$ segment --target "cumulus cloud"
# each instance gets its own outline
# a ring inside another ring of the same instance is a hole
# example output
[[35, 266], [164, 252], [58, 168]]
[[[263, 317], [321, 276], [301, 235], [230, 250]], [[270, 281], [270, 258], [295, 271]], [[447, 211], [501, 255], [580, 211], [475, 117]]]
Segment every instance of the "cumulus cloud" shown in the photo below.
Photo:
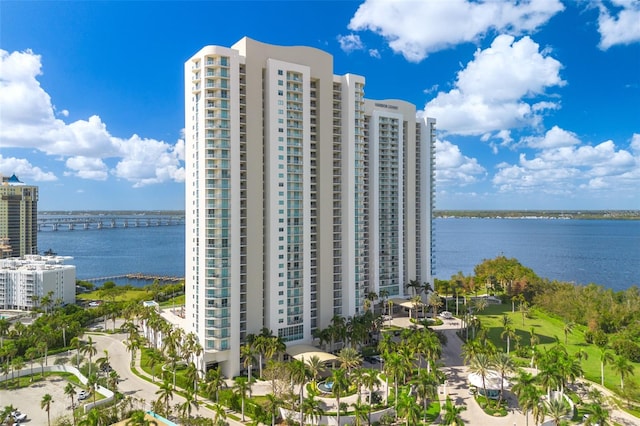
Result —
[[565, 9], [560, 0], [534, 0], [514, 2], [510, 1], [480, 1], [458, 0], [406, 1], [366, 0], [358, 9], [349, 24], [349, 29], [356, 31], [369, 30], [385, 38], [394, 52], [401, 53], [408, 61], [419, 62], [430, 53], [448, 48], [464, 42], [474, 42], [481, 38], [490, 30], [501, 32], [505, 31], [517, 35], [530, 32], [545, 24], [552, 16]]
[[342, 50], [348, 53], [357, 50], [363, 50], [364, 46], [359, 36], [355, 34], [349, 34], [347, 35], [342, 35], [338, 36], [338, 41]]
[[599, 10], [598, 28], [601, 38], [599, 45], [600, 49], [606, 50], [613, 46], [621, 44], [623, 45], [640, 42], [640, 0], [611, 0], [607, 1], [600, 1], [598, 6]]
[[540, 149], [530, 160], [525, 153], [521, 153], [517, 164], [502, 163], [498, 165], [499, 172], [493, 177], [493, 183], [502, 192], [541, 192], [551, 194], [564, 194], [569, 195], [580, 189], [614, 189], [619, 192], [636, 193], [640, 180], [640, 152], [634, 150], [634, 141], [630, 145], [633, 152], [619, 148], [610, 140], [602, 142], [594, 146], [583, 144], [574, 133], [555, 127], [540, 138], [531, 138], [528, 142], [530, 146]]
[[530, 104], [532, 97], [545, 95], [547, 88], [566, 84], [559, 75], [562, 64], [555, 59], [541, 52], [537, 43], [527, 36], [517, 41], [513, 36], [501, 35], [496, 37], [489, 48], [476, 51], [474, 58], [465, 68], [458, 72], [453, 90], [446, 92], [441, 92], [424, 106], [426, 115], [438, 118], [438, 128], [451, 134], [480, 135], [489, 132], [528, 126], [537, 126], [540, 122], [545, 110], [558, 107], [556, 103], [548, 101]]
[[54, 181], [58, 179], [53, 173], [44, 171], [39, 167], [35, 166], [25, 159], [21, 159], [13, 157], [3, 157], [0, 153], [0, 174], [6, 176], [10, 176], [14, 174], [24, 181], [38, 181], [42, 182], [47, 181]]
[[577, 136], [573, 133], [560, 128], [557, 126], [553, 126], [550, 130], [548, 130], [544, 136], [527, 136], [522, 139], [522, 143], [528, 147], [542, 149], [555, 148], [578, 145], [580, 141]]
[[[94, 180], [106, 180], [111, 174], [129, 181], [136, 186], [172, 181], [183, 181], [184, 142], [174, 145], [161, 141], [140, 138], [136, 134], [126, 139], [113, 136], [99, 116], [95, 115], [86, 119], [68, 123], [55, 116], [68, 117], [69, 113], [64, 109], [57, 114], [50, 97], [41, 86], [38, 77], [42, 72], [41, 57], [29, 50], [10, 53], [0, 49], [0, 109], [3, 113], [0, 129], [0, 146], [33, 149], [63, 160], [66, 167], [65, 175]], [[29, 172], [20, 173], [36, 181], [55, 180], [54, 174], [43, 172], [35, 167], [24, 166]], [[112, 159], [116, 164], [115, 169], [111, 171], [103, 159]]]
[[463, 155], [458, 146], [448, 141], [436, 140], [436, 187], [452, 185], [461, 186], [472, 184], [485, 177], [486, 171], [478, 162], [475, 158], [471, 158]]

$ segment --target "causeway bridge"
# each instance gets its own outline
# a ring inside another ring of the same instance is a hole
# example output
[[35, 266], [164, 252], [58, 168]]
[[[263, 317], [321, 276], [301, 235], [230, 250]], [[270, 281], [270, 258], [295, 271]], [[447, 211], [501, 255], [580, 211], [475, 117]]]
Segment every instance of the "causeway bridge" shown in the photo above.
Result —
[[156, 226], [176, 226], [185, 224], [185, 219], [184, 215], [129, 215], [125, 216], [119, 215], [61, 215], [59, 216], [39, 216], [37, 222], [38, 231], [57, 231], [62, 230], [66, 231], [81, 230], [96, 230], [120, 228], [153, 227]]

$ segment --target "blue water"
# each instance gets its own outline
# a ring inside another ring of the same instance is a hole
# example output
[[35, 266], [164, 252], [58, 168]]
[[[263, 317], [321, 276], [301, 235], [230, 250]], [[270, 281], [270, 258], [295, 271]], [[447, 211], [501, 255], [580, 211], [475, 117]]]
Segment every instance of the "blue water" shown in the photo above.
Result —
[[[524, 265], [531, 268], [541, 277], [584, 284], [595, 283], [618, 290], [640, 283], [640, 221], [587, 220], [503, 219], [472, 219], [437, 219], [435, 223], [436, 278], [447, 279], [460, 270], [466, 275], [472, 274], [474, 266], [483, 261], [500, 255], [516, 258]], [[83, 279], [120, 275], [137, 272], [165, 276], [184, 276], [185, 254], [185, 234], [183, 226], [161, 226], [154, 227], [78, 230], [43, 231], [38, 234], [38, 247], [42, 252], [50, 248], [60, 255], [73, 256], [78, 278]]]

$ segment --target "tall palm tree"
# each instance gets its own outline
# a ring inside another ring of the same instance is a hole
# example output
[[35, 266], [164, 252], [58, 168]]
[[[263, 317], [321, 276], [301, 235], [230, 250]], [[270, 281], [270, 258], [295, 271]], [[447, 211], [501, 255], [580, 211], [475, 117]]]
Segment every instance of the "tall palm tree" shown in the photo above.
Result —
[[224, 383], [224, 378], [222, 374], [221, 367], [218, 366], [217, 368], [211, 369], [207, 371], [205, 378], [205, 394], [209, 396], [210, 400], [212, 395], [216, 396], [215, 397], [215, 402], [218, 403], [219, 401], [219, 391]]
[[501, 338], [504, 339], [506, 338], [506, 353], [509, 354], [510, 352], [510, 344], [511, 338], [515, 338], [517, 336], [514, 329], [510, 326], [506, 326], [503, 330], [501, 334]]
[[362, 426], [363, 422], [366, 421], [370, 424], [369, 418], [369, 414], [370, 408], [367, 404], [362, 402], [360, 398], [356, 402], [351, 404], [354, 411], [353, 413], [354, 417], [354, 426]]
[[255, 348], [249, 344], [245, 344], [240, 347], [240, 355], [243, 363], [243, 367], [247, 369], [247, 379], [251, 384], [252, 379], [251, 375], [252, 371], [252, 368], [255, 363]]
[[54, 401], [51, 395], [47, 393], [43, 397], [40, 404], [41, 405], [41, 409], [45, 410], [47, 412], [48, 424], [49, 426], [51, 425], [50, 420], [50, 413], [51, 405]]
[[91, 375], [92, 361], [93, 356], [97, 354], [97, 351], [96, 344], [93, 340], [91, 336], [88, 336], [86, 344], [83, 346], [82, 351], [84, 354], [88, 355], [89, 359], [89, 376]]
[[340, 425], [340, 402], [341, 396], [348, 388], [349, 384], [346, 372], [343, 368], [339, 368], [332, 371], [331, 379], [332, 383], [332, 388], [331, 390], [333, 395], [336, 399], [338, 409], [337, 412], [337, 424]]
[[191, 416], [192, 410], [194, 407], [197, 411], [199, 408], [199, 403], [193, 392], [191, 390], [187, 390], [184, 396], [185, 400], [180, 406], [180, 410], [182, 415], [185, 419], [189, 419]]
[[621, 390], [624, 391], [624, 379], [630, 375], [632, 375], [634, 371], [634, 367], [625, 356], [618, 356], [612, 365], [613, 370], [620, 375], [621, 380], [620, 385], [621, 383]]
[[471, 372], [481, 375], [485, 399], [487, 397], [486, 378], [490, 371], [493, 366], [493, 362], [490, 356], [484, 353], [480, 353], [471, 359], [469, 368]]
[[[226, 411], [225, 407], [221, 406], [221, 405], [216, 403], [213, 407], [214, 415], [214, 425], [215, 423], [216, 425], [219, 420], [225, 420], [227, 417]], [[272, 426], [276, 426], [273, 423]], [[268, 396], [267, 394], [267, 398], [268, 400]]]
[[461, 417], [461, 413], [468, 408], [465, 406], [456, 406], [453, 402], [449, 396], [447, 396], [444, 409], [446, 414], [443, 417], [443, 424], [448, 425], [463, 426], [464, 422]]
[[512, 373], [515, 369], [515, 365], [512, 358], [509, 355], [502, 352], [500, 352], [494, 356], [493, 361], [493, 367], [496, 369], [500, 376], [501, 384], [498, 406], [501, 404], [504, 392], [504, 382], [506, 378], [507, 374]]
[[410, 371], [411, 367], [410, 361], [400, 352], [395, 352], [387, 355], [384, 366], [386, 374], [394, 379], [395, 398], [394, 403], [394, 409], [397, 410], [398, 397], [399, 381], [400, 377], [404, 378], [406, 374]]
[[83, 343], [81, 339], [77, 336], [76, 336], [71, 339], [70, 344], [70, 345], [76, 349], [76, 367], [79, 371], [80, 368], [81, 354], [82, 349], [83, 351]]
[[423, 412], [424, 414], [423, 423], [427, 423], [426, 417], [429, 401], [437, 396], [437, 390], [438, 382], [435, 374], [424, 370], [421, 370], [415, 378], [411, 382], [416, 393], [422, 402], [423, 406]]
[[155, 383], [156, 371], [156, 367], [163, 364], [165, 360], [163, 355], [158, 349], [153, 348], [148, 350], [147, 355], [147, 365], [151, 371], [152, 377], [152, 382]]
[[315, 388], [317, 380], [320, 376], [321, 372], [324, 368], [324, 364], [317, 355], [312, 355], [310, 358], [305, 360], [309, 373], [309, 374], [312, 379]]
[[172, 400], [174, 395], [174, 389], [172, 383], [168, 380], [166, 378], [155, 393], [158, 397], [159, 401], [164, 404], [165, 408], [165, 415], [170, 416], [170, 400]]
[[36, 348], [32, 346], [27, 349], [25, 353], [25, 357], [29, 360], [31, 373], [30, 376], [30, 382], [34, 381], [33, 380], [33, 362], [35, 358], [37, 355], [37, 350]]
[[71, 401], [71, 406], [73, 421], [74, 426], [76, 423], [75, 411], [74, 406], [75, 405], [74, 401], [74, 397], [77, 393], [73, 384], [69, 382], [65, 387], [64, 389], [64, 393], [70, 397]]
[[304, 386], [309, 375], [309, 371], [305, 362], [297, 359], [293, 359], [288, 365], [291, 380], [293, 384], [298, 385], [299, 389], [299, 403], [300, 425], [303, 426], [303, 422], [304, 418], [303, 413], [303, 396]]
[[236, 377], [233, 388], [235, 394], [240, 396], [241, 400], [241, 407], [242, 421], [245, 422], [245, 400], [250, 387], [250, 385], [245, 377]]
[[601, 384], [604, 388], [604, 368], [607, 363], [613, 363], [614, 361], [614, 357], [612, 353], [606, 349], [605, 348], [601, 348], [600, 356]]
[[568, 342], [568, 336], [573, 330], [575, 326], [575, 323], [572, 321], [569, 321], [565, 322], [563, 330], [565, 337], [565, 346], [567, 346]]

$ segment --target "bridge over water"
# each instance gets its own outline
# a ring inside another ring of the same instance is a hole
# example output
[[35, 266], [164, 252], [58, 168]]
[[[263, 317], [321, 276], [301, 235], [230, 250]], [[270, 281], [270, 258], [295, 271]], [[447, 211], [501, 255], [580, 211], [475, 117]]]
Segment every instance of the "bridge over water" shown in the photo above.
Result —
[[185, 220], [184, 215], [88, 215], [61, 215], [59, 216], [39, 216], [37, 222], [38, 231], [57, 231], [62, 230], [67, 231], [78, 230], [97, 230], [119, 228], [169, 226], [185, 225]]

